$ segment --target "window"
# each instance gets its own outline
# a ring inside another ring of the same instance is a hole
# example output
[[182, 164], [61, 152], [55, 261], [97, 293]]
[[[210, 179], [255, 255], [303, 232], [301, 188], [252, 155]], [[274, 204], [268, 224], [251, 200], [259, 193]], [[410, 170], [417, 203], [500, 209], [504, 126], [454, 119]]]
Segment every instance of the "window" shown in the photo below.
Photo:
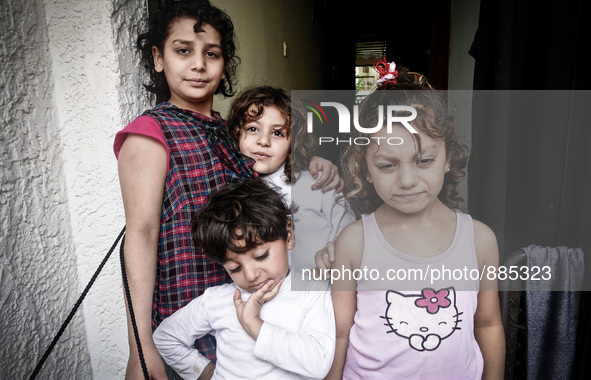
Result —
[[377, 39], [379, 40], [364, 41], [356, 42], [356, 54], [355, 77], [356, 89], [359, 95], [363, 96], [375, 87], [376, 81], [378, 75], [373, 66], [374, 62], [383, 58], [386, 53], [386, 39]]

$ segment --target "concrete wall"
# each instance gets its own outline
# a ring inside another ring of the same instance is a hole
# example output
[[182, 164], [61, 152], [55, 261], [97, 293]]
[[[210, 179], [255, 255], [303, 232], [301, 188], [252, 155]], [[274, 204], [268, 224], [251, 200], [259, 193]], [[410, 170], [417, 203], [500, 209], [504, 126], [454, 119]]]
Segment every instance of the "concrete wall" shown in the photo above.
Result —
[[[212, 3], [224, 10], [230, 15], [235, 26], [238, 43], [238, 54], [242, 60], [238, 70], [239, 90], [255, 85], [266, 84], [291, 90], [300, 89], [321, 89], [320, 67], [322, 46], [318, 44], [321, 25], [313, 20], [313, 0], [284, 1], [268, 0], [212, 0]], [[231, 99], [216, 98], [213, 107], [225, 116], [230, 106]], [[287, 56], [283, 55], [283, 42], [287, 43]]]
[[[45, 8], [42, 1], [14, 1], [3, 2], [0, 17], [1, 38], [0, 61], [3, 69], [0, 75], [1, 128], [0, 132], [2, 169], [0, 184], [0, 210], [2, 223], [0, 245], [0, 336], [0, 379], [27, 378], [74, 303], [79, 289], [75, 242], [72, 234], [68, 192], [64, 167], [64, 146], [61, 141], [58, 112], [55, 99], [55, 82], [49, 50], [49, 41]], [[82, 315], [78, 314], [40, 374], [40, 378], [86, 378], [90, 376], [90, 359]]]

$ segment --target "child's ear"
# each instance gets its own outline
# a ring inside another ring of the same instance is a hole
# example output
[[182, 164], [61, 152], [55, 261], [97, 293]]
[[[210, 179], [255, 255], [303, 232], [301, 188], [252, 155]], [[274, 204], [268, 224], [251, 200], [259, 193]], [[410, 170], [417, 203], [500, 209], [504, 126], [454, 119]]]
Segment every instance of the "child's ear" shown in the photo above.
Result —
[[287, 229], [288, 233], [286, 242], [287, 242], [288, 249], [291, 250], [295, 247], [296, 240], [295, 239], [295, 235], [293, 231], [292, 225], [292, 221], [290, 220], [288, 220], [287, 225]]
[[446, 173], [448, 173], [450, 171], [451, 167], [451, 156], [448, 155], [446, 159], [445, 172]]
[[152, 52], [154, 63], [156, 73], [157, 72], [162, 72], [163, 70], [163, 56], [159, 49], [155, 46], [152, 46]]

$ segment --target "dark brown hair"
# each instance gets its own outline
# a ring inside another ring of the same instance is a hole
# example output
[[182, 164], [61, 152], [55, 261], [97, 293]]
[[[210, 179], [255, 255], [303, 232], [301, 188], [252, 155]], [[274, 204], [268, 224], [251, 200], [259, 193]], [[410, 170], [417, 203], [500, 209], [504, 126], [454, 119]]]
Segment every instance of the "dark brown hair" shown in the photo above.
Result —
[[228, 250], [239, 254], [244, 253], [262, 244], [280, 239], [287, 239], [288, 233], [288, 218], [291, 212], [276, 189], [270, 188], [261, 179], [233, 181], [217, 191], [211, 194], [207, 202], [192, 219], [191, 227], [192, 235], [195, 245], [201, 248], [205, 254], [213, 260], [222, 263], [227, 260], [226, 255]]
[[[296, 179], [291, 173], [298, 174], [307, 167], [313, 152], [314, 144], [312, 136], [306, 132], [304, 111], [299, 101], [291, 96], [286, 90], [269, 86], [257, 86], [246, 90], [240, 93], [233, 102], [226, 122], [228, 134], [235, 144], [239, 145], [240, 130], [247, 123], [260, 119], [263, 115], [264, 107], [275, 107], [285, 118], [286, 135], [292, 137], [292, 146], [286, 160], [284, 173], [288, 183], [294, 183]], [[250, 110], [252, 106], [256, 107], [254, 113]]]
[[202, 25], [209, 24], [219, 32], [221, 39], [222, 55], [224, 59], [225, 71], [225, 79], [221, 80], [215, 94], [221, 94], [227, 97], [235, 95], [233, 88], [236, 82], [236, 70], [240, 60], [236, 53], [236, 44], [233, 24], [229, 16], [217, 7], [211, 5], [208, 0], [181, 0], [179, 1], [170, 1], [160, 7], [153, 17], [148, 22], [148, 30], [144, 33], [140, 34], [137, 40], [137, 46], [143, 56], [141, 61], [147, 70], [150, 77], [150, 83], [144, 85], [148, 90], [156, 95], [156, 101], [159, 103], [170, 99], [171, 94], [164, 72], [156, 72], [154, 64], [154, 60], [151, 47], [156, 46], [162, 53], [164, 49], [164, 44], [170, 33], [170, 26], [179, 19], [193, 19], [197, 21], [194, 27], [195, 33], [203, 32]]

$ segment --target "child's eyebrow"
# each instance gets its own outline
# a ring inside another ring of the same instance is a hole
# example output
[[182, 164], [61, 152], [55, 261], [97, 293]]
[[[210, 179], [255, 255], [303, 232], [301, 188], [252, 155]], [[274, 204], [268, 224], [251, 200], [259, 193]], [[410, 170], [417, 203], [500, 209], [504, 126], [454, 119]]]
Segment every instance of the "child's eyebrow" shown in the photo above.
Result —
[[421, 152], [421, 154], [429, 153], [433, 151], [437, 151], [437, 146], [434, 144], [433, 144], [426, 146], [422, 147]]
[[390, 155], [392, 154], [382, 153], [378, 152], [378, 153], [372, 155], [373, 158], [376, 159], [394, 160], [398, 160], [398, 157], [396, 156]]
[[207, 43], [206, 46], [208, 48], [215, 48], [222, 49], [222, 48], [221, 44], [215, 43]]
[[171, 42], [171, 44], [175, 44], [192, 45], [193, 43], [193, 42], [188, 40], [176, 39]]
[[[181, 39], [176, 39], [171, 42], [171, 44], [188, 45], [194, 45], [195, 43], [194, 41]], [[222, 49], [222, 47], [220, 44], [214, 43], [206, 43], [205, 45], [206, 49], [211, 49], [213, 48]]]

